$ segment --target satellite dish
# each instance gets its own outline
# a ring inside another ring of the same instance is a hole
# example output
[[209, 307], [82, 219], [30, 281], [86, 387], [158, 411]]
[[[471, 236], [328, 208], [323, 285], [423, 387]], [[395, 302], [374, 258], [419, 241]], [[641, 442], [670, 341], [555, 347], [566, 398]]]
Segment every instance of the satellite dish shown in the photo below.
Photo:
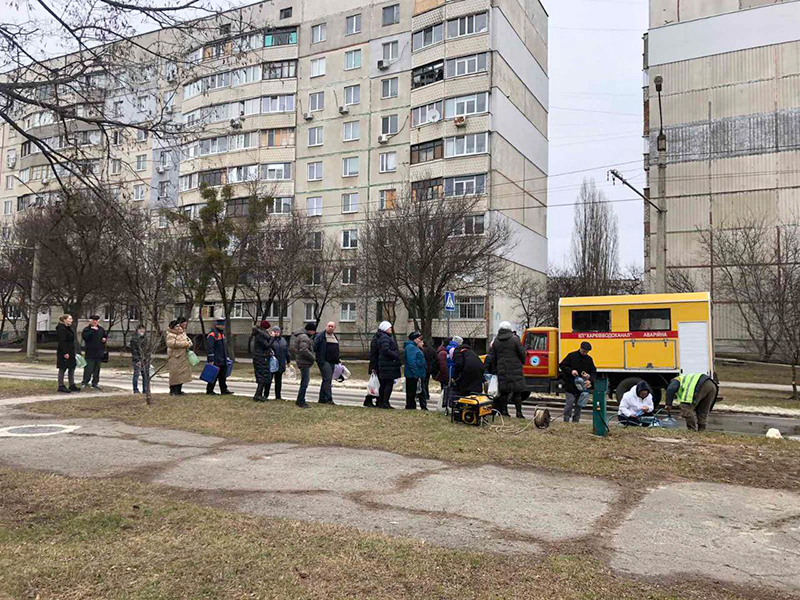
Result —
[[437, 122], [441, 119], [441, 115], [438, 111], [434, 109], [435, 110], [428, 111], [428, 122], [431, 123]]

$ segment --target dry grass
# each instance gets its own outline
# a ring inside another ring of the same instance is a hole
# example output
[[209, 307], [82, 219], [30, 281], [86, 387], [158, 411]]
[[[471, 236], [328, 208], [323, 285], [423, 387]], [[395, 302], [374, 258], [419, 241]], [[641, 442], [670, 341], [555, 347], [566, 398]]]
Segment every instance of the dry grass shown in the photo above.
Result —
[[30, 379], [0, 378], [0, 399], [29, 396], [46, 393], [57, 393], [57, 383], [53, 381]]
[[773, 407], [793, 409], [800, 409], [800, 401], [793, 400], [791, 396], [791, 392], [778, 392], [766, 390], [752, 390], [722, 387], [720, 394], [723, 400], [719, 400], [717, 406], [724, 408], [735, 405], [741, 406], [764, 407]]
[[287, 600], [481, 599], [574, 600], [674, 599], [725, 600], [759, 597], [759, 592], [743, 595], [714, 586], [690, 581], [674, 585], [633, 580], [615, 574], [585, 550], [556, 551], [544, 557], [503, 557], [439, 548], [414, 541], [362, 533], [350, 528], [255, 517], [192, 504], [172, 490], [121, 479], [94, 480], [0, 470], [0, 598], [172, 600], [263, 598]]
[[715, 363], [715, 369], [721, 383], [723, 386], [725, 381], [738, 382], [791, 385], [791, 368], [781, 365], [761, 363], [753, 363], [733, 362], [717, 359]]
[[[586, 426], [554, 422], [548, 430], [529, 429], [517, 436], [488, 429], [451, 424], [447, 418], [438, 413], [369, 410], [353, 407], [312, 405], [312, 409], [300, 410], [288, 402], [255, 403], [242, 397], [188, 395], [181, 397], [158, 396], [149, 408], [136, 396], [103, 397], [69, 397], [56, 403], [46, 402], [26, 405], [26, 410], [69, 417], [112, 418], [136, 425], [175, 428], [250, 442], [289, 442], [307, 445], [336, 446], [384, 450], [412, 456], [440, 459], [460, 463], [487, 463], [518, 467], [537, 467], [635, 482], [655, 483], [680, 478], [731, 483], [762, 487], [800, 490], [800, 444], [788, 441], [710, 433], [702, 435], [681, 430], [649, 430], [612, 426], [611, 435], [605, 438], [594, 437]], [[664, 437], [679, 441], [675, 443], [664, 442]]]

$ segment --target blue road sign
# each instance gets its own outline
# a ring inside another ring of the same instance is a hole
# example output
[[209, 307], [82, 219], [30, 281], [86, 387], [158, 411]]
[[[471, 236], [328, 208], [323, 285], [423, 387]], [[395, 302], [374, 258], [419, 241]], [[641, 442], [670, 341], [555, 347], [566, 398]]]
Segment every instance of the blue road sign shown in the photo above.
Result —
[[450, 291], [446, 291], [445, 294], [445, 306], [444, 304], [445, 311], [454, 312], [456, 309], [455, 297], [455, 293]]

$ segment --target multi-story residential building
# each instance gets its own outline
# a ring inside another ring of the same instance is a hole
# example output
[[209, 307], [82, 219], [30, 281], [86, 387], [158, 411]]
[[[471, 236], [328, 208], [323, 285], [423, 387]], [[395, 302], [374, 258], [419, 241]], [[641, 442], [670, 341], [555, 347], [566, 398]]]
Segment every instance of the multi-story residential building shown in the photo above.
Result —
[[[142, 86], [140, 96], [107, 102], [107, 111], [157, 111], [182, 124], [184, 139], [179, 152], [141, 133], [127, 139], [105, 166], [109, 180], [118, 179], [133, 201], [149, 202], [152, 207], [176, 203], [192, 214], [201, 206], [200, 186], [230, 184], [243, 202], [254, 182], [268, 186], [276, 199], [270, 211], [278, 215], [301, 209], [318, 221], [320, 231], [347, 252], [358, 247], [358, 232], [369, 212], [390, 209], [398, 194], [407, 189], [445, 194], [475, 194], [483, 197], [483, 209], [464, 226], [480, 234], [488, 217], [508, 220], [516, 239], [506, 258], [521, 273], [533, 271], [543, 277], [547, 267], [546, 208], [548, 141], [547, 15], [539, 0], [392, 0], [366, 3], [280, 0], [255, 4], [221, 16], [218, 34], [187, 50], [188, 69], [182, 69], [177, 84], [168, 64]], [[483, 343], [501, 320], [515, 320], [513, 306], [500, 289], [489, 289], [485, 295], [458, 298], [450, 330]], [[365, 332], [373, 331], [381, 316], [376, 300], [347, 296], [328, 309], [321, 319], [338, 321], [344, 348], [361, 351]], [[2, 201], [11, 205], [3, 219], [9, 220], [24, 207], [26, 194], [16, 182], [25, 176], [30, 187], [32, 163], [5, 126], [2, 155], [22, 158], [4, 161]], [[271, 307], [268, 318], [277, 319], [282, 310], [287, 327], [296, 328], [314, 315], [314, 306], [300, 299], [291, 306]], [[246, 333], [252, 323], [245, 297], [235, 311], [234, 332]], [[357, 273], [345, 266], [342, 273], [343, 288], [357, 281]], [[398, 310], [398, 332], [408, 330], [407, 315]], [[435, 326], [435, 336], [444, 336], [444, 320]], [[214, 308], [208, 305], [203, 314], [213, 316]]]
[[[654, 81], [657, 75], [663, 77], [662, 104], [666, 142], [667, 269], [680, 269], [691, 277], [697, 288], [714, 290], [715, 267], [700, 244], [701, 232], [755, 215], [777, 224], [796, 222], [800, 192], [795, 166], [800, 158], [800, 31], [800, 2], [783, 0], [722, 0], [711, 2], [681, 2], [677, 0], [650, 0], [650, 28], [645, 40], [645, 115], [644, 132], [648, 148], [645, 160], [652, 199], [659, 203], [657, 180], [659, 108]], [[715, 296], [714, 331], [718, 351], [738, 351], [747, 338], [734, 306]], [[645, 270], [655, 282], [656, 250], [656, 210], [645, 210]]]

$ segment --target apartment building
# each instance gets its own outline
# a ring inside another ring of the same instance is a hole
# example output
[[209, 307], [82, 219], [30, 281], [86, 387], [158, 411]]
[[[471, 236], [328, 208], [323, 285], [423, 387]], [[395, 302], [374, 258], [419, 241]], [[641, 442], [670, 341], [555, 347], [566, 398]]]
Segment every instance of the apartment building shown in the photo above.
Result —
[[[725, 226], [750, 215], [765, 216], [774, 223], [791, 223], [799, 217], [800, 195], [797, 165], [800, 154], [800, 29], [800, 2], [793, 0], [716, 0], [712, 2], [681, 2], [677, 0], [650, 0], [650, 28], [645, 38], [644, 132], [646, 143], [645, 166], [649, 171], [650, 196], [658, 203], [657, 170], [657, 138], [660, 128], [658, 99], [654, 84], [655, 76], [663, 77], [662, 108], [667, 145], [666, 162], [666, 199], [667, 269], [679, 269], [690, 277], [697, 289], [710, 289], [714, 295], [715, 267], [700, 245], [700, 232], [712, 226]], [[718, 351], [737, 351], [748, 338], [737, 316], [737, 308], [716, 298], [713, 327]], [[645, 270], [655, 281], [656, 213], [645, 208]]]
[[[164, 65], [138, 87], [141, 93], [107, 101], [106, 109], [132, 118], [157, 112], [183, 126], [178, 149], [141, 132], [127, 138], [107, 164], [97, 164], [133, 202], [147, 202], [153, 207], [176, 204], [192, 215], [201, 207], [200, 185], [231, 185], [235, 193], [229, 211], [245, 206], [247, 193], [255, 184], [267, 186], [276, 200], [270, 209], [277, 216], [298, 209], [318, 220], [320, 231], [346, 251], [357, 249], [359, 228], [370, 211], [390, 210], [396, 196], [408, 189], [426, 193], [481, 195], [483, 208], [464, 227], [479, 234], [491, 218], [507, 220], [515, 233], [515, 244], [506, 257], [521, 274], [532, 271], [544, 276], [547, 266], [546, 207], [548, 140], [547, 14], [538, 0], [392, 0], [379, 2], [280, 0], [255, 4], [223, 15], [207, 40], [186, 49], [187, 69]], [[515, 320], [512, 305], [501, 289], [488, 289], [485, 295], [459, 298], [450, 331], [483, 343], [501, 320]], [[42, 175], [6, 127], [3, 132], [4, 223], [8, 223], [41, 190], [31, 183]], [[358, 353], [382, 316], [377, 300], [354, 296], [327, 308], [322, 320], [337, 320], [344, 348]], [[276, 321], [282, 312], [287, 328], [297, 328], [313, 316], [314, 306], [300, 299], [291, 306], [272, 307], [268, 318]], [[244, 297], [234, 316], [234, 332], [247, 333], [252, 322]], [[343, 287], [358, 281], [353, 269], [343, 268]], [[410, 330], [407, 315], [398, 310], [398, 333]], [[435, 326], [435, 336], [444, 336], [445, 320]], [[209, 318], [215, 313], [212, 300], [203, 313]]]

